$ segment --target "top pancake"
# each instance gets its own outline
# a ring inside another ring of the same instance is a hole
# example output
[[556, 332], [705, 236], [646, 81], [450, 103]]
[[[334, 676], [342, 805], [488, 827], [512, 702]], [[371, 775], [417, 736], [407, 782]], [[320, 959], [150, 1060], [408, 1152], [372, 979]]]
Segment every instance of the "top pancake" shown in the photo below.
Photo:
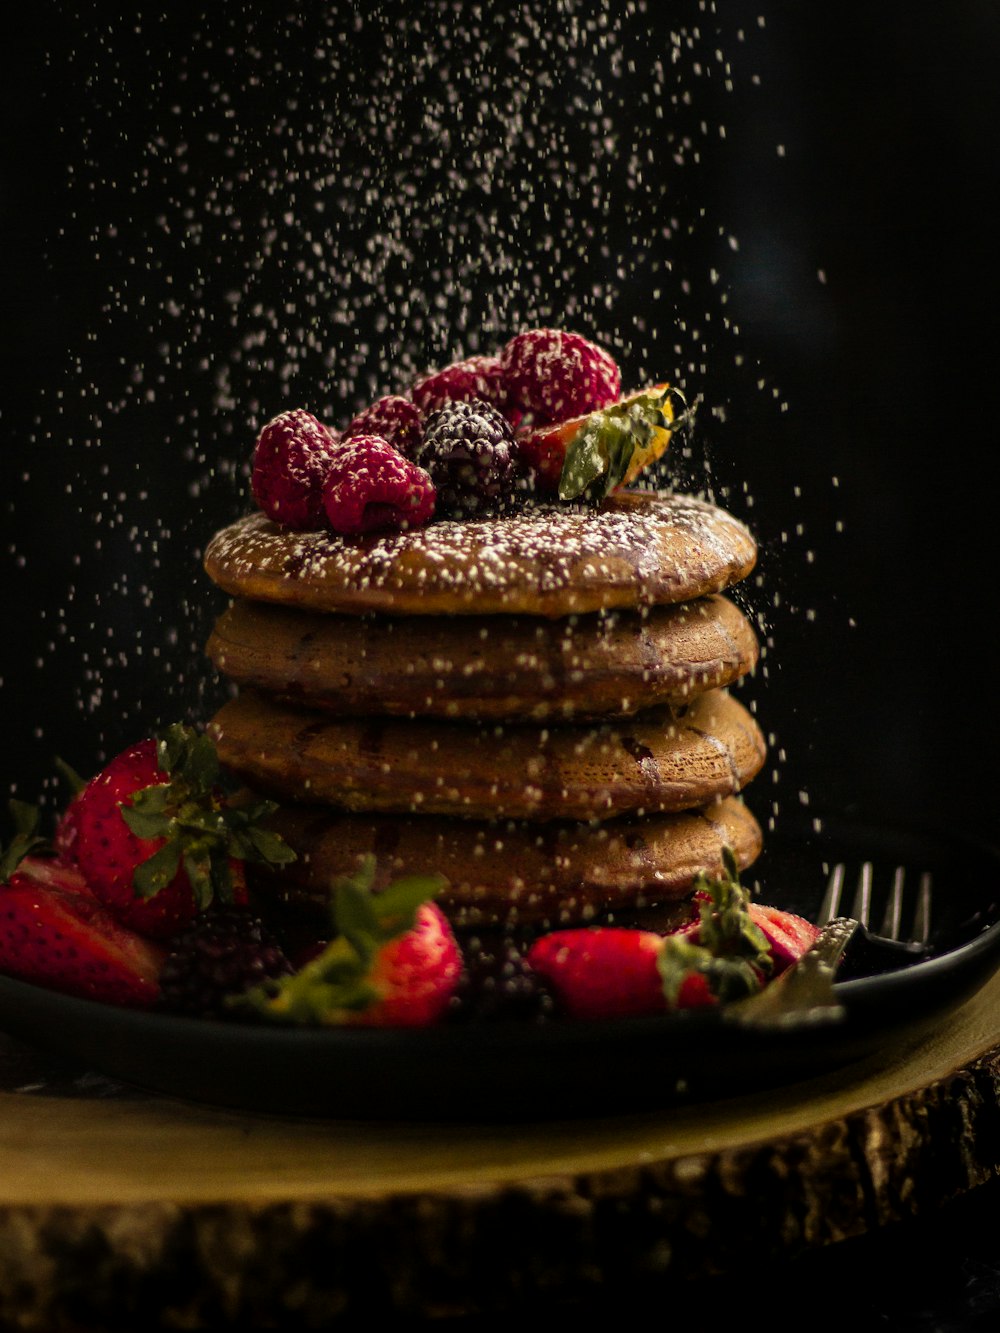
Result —
[[463, 521], [443, 520], [412, 531], [345, 537], [329, 532], [292, 533], [256, 511], [215, 534], [206, 550], [205, 569], [211, 579], [230, 595], [328, 612], [363, 613], [388, 611], [404, 615], [509, 613], [558, 617], [584, 612], [686, 601], [724, 589], [746, 577], [756, 562], [756, 544], [746, 526], [724, 510], [692, 496], [637, 491], [616, 493], [597, 507], [553, 503], [534, 506], [509, 516]]

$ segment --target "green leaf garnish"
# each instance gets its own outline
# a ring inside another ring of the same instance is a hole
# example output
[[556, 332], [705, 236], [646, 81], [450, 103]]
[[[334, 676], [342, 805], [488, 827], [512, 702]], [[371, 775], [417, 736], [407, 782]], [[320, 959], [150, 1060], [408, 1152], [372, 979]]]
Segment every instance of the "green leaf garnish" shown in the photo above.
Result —
[[622, 483], [637, 450], [647, 449], [656, 431], [666, 429], [674, 433], [690, 423], [698, 402], [689, 408], [683, 394], [669, 385], [662, 393], [648, 392], [595, 411], [588, 416], [567, 448], [558, 488], [559, 497], [563, 500], [579, 499], [586, 491], [592, 499], [602, 499]]

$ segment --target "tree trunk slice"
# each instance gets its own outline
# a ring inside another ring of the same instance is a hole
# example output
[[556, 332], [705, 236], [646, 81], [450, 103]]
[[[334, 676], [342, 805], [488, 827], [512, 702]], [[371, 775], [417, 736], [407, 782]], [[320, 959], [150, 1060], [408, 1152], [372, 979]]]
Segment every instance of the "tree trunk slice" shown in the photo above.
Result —
[[[1000, 976], [959, 1009], [846, 1069], [769, 1093], [624, 1117], [509, 1126], [330, 1123], [250, 1116], [135, 1094], [111, 1096], [98, 1079], [55, 1090], [0, 1092], [0, 1320], [24, 1330], [99, 1329], [112, 1317], [146, 1327], [321, 1327], [337, 1316], [495, 1311], [519, 1300], [585, 1296], [588, 1290], [674, 1275], [687, 1279], [798, 1254], [934, 1207], [1000, 1173]], [[22, 1048], [0, 1049], [8, 1064]]]

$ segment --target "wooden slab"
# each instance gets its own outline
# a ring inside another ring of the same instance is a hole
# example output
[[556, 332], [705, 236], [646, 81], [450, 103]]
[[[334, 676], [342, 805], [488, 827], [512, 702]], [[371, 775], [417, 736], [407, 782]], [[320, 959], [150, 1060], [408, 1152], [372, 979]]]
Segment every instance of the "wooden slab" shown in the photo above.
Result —
[[98, 1078], [48, 1072], [17, 1046], [0, 1047], [0, 1324], [17, 1318], [19, 1330], [98, 1327], [113, 1316], [149, 1328], [206, 1326], [222, 1314], [236, 1327], [321, 1326], [341, 1315], [387, 1311], [421, 1315], [501, 1309], [514, 1293], [577, 1297], [598, 1284], [675, 1274], [690, 1278], [798, 1253], [934, 1207], [1000, 1172], [1000, 977], [959, 1009], [853, 1066], [776, 1092], [624, 1117], [509, 1126], [301, 1121], [244, 1115], [122, 1091]]

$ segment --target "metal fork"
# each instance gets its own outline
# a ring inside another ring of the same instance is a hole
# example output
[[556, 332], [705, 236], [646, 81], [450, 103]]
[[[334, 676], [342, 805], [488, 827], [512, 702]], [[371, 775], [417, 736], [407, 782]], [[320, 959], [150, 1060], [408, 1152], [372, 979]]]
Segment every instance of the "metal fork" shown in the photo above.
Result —
[[932, 897], [932, 875], [926, 871], [919, 875], [910, 915], [904, 924], [904, 914], [909, 886], [905, 867], [896, 866], [880, 926], [876, 932], [870, 925], [873, 897], [873, 864], [866, 861], [859, 867], [852, 904], [848, 912], [842, 912], [841, 902], [847, 877], [846, 866], [840, 862], [831, 868], [817, 920], [822, 925], [842, 916], [859, 923], [851, 948], [840, 970], [841, 979], [904, 966], [928, 955], [931, 929]]

